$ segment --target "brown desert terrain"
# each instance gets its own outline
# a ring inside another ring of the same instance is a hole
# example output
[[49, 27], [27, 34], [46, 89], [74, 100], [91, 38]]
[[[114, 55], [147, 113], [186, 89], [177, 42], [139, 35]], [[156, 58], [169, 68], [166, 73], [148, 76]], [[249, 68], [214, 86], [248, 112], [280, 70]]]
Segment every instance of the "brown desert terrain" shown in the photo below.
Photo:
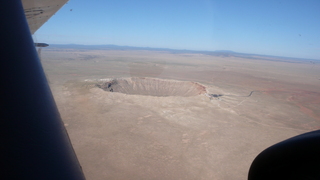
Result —
[[318, 129], [320, 125], [320, 63], [314, 63], [292, 60], [248, 58], [229, 56], [218, 56], [190, 53], [173, 53], [162, 51], [130, 50], [89, 50], [49, 48], [42, 49], [42, 62], [58, 107], [81, 165], [87, 179], [97, 180], [108, 179], [157, 179], [161, 180], [196, 179], [246, 179], [251, 162], [264, 149], [280, 141], [299, 134]]

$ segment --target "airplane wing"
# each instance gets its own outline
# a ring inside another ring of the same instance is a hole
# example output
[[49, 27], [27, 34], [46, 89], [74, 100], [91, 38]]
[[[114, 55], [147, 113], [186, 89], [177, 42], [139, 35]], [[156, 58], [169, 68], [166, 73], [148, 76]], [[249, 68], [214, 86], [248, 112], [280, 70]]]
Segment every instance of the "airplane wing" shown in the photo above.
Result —
[[24, 10], [27, 20], [31, 34], [33, 34], [50, 18], [65, 4], [66, 4], [68, 0], [22, 0], [22, 2]]

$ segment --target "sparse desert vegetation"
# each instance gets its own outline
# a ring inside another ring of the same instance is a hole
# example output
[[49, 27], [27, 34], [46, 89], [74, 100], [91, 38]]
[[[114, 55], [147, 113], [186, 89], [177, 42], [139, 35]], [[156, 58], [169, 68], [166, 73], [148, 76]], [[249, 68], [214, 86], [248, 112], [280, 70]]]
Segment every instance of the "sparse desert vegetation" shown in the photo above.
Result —
[[[87, 179], [208, 179], [246, 179], [251, 162], [262, 150], [284, 139], [319, 128], [320, 124], [320, 64], [297, 60], [270, 58], [225, 56], [185, 52], [175, 53], [165, 51], [94, 49], [51, 48], [42, 49], [42, 62], [61, 115]], [[208, 97], [206, 94], [222, 94], [226, 96]], [[247, 95], [254, 91], [252, 95]]]

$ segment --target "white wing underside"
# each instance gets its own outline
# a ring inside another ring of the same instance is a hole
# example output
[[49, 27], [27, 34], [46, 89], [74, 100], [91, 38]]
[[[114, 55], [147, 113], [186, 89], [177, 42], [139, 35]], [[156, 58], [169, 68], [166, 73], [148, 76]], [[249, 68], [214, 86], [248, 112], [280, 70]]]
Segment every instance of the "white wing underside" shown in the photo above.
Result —
[[68, 0], [22, 0], [22, 2], [24, 10], [27, 20], [30, 30], [31, 34], [34, 34], [44, 23], [48, 21], [48, 19], [52, 17], [63, 5], [67, 3]]

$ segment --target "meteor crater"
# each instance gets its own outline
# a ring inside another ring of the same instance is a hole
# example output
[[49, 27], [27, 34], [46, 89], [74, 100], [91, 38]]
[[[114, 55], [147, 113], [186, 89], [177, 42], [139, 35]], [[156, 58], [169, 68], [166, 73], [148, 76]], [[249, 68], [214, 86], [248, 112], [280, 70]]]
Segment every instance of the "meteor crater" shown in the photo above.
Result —
[[106, 91], [113, 92], [117, 92], [125, 94], [136, 95], [155, 96], [159, 97], [176, 96], [187, 97], [194, 96], [206, 93], [206, 87], [200, 84], [195, 82], [185, 81], [169, 80], [153, 78], [143, 78], [133, 77], [131, 78], [120, 78], [107, 81], [97, 84], [97, 88], [98, 87]]

